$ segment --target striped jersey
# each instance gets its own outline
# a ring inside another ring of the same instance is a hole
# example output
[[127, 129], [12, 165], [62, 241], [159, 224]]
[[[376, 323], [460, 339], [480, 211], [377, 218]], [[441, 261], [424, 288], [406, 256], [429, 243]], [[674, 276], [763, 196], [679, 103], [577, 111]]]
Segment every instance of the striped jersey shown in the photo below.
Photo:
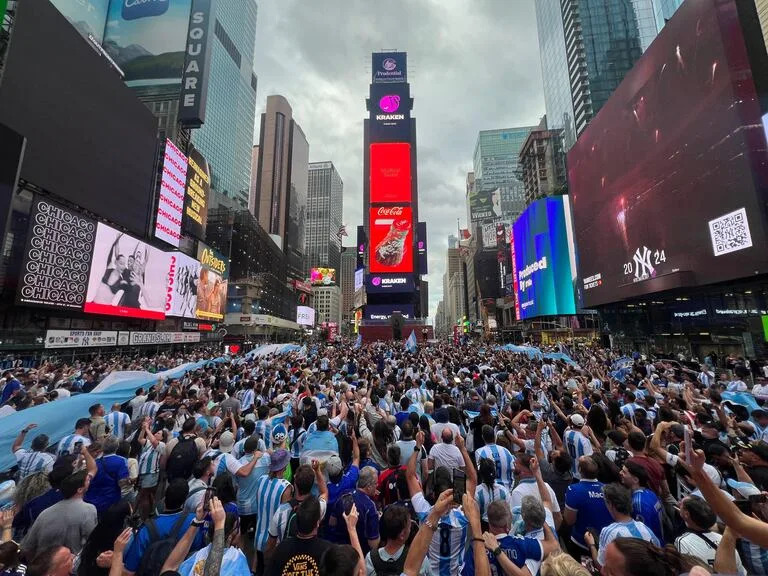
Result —
[[154, 401], [146, 401], [141, 407], [139, 411], [139, 419], [144, 419], [142, 418], [149, 417], [153, 422], [161, 404]]
[[56, 453], [57, 457], [64, 455], [73, 454], [75, 450], [75, 444], [81, 442], [83, 447], [90, 446], [91, 442], [90, 439], [79, 434], [71, 434], [66, 436], [59, 442]]
[[601, 529], [598, 550], [598, 562], [602, 567], [605, 563], [606, 547], [613, 541], [618, 538], [634, 538], [641, 539], [659, 546], [659, 541], [651, 530], [641, 522], [633, 520], [627, 522], [615, 522]]
[[[452, 509], [439, 520], [437, 530], [433, 536], [428, 551], [428, 556], [433, 576], [453, 576], [462, 572], [469, 531], [469, 521], [460, 509]], [[432, 507], [424, 498], [423, 493], [419, 492], [412, 497], [412, 503], [414, 510], [419, 516], [422, 522], [429, 514]]]
[[[245, 441], [250, 437], [244, 437], [234, 444], [233, 448], [231, 453], [234, 458], [239, 460], [241, 458], [245, 455], [244, 448]], [[259, 438], [257, 450], [261, 452], [265, 452], [266, 448], [263, 440]]]
[[160, 463], [160, 459], [165, 450], [165, 444], [162, 442], [158, 442], [157, 446], [153, 447], [151, 442], [146, 440], [139, 455], [138, 462], [138, 472], [140, 476], [150, 474], [154, 474], [159, 472]]
[[737, 549], [748, 574], [753, 575], [768, 576], [768, 548], [762, 547], [744, 539], [739, 539], [737, 542]]
[[125, 413], [118, 411], [113, 411], [105, 416], [105, 421], [106, 425], [109, 429], [111, 434], [119, 440], [123, 440], [127, 429], [131, 422], [130, 417]]
[[563, 442], [572, 460], [572, 474], [576, 479], [580, 479], [580, 474], [578, 468], [578, 461], [581, 456], [590, 456], [593, 452], [593, 448], [591, 443], [587, 437], [582, 434], [579, 430], [569, 429], [564, 432]]
[[[277, 543], [282, 542], [287, 532], [289, 519], [293, 510], [292, 502], [285, 502], [279, 506], [278, 510], [272, 517], [269, 524], [269, 536], [277, 539]], [[320, 509], [321, 513], [321, 520], [325, 517], [327, 508], [327, 503], [325, 499], [319, 498]]]
[[487, 509], [491, 502], [499, 500], [504, 501], [510, 501], [510, 494], [508, 489], [502, 484], [495, 483], [491, 489], [484, 483], [482, 484], [478, 484], [475, 491], [475, 500], [477, 501], [482, 520], [487, 521]]
[[248, 389], [244, 391], [241, 399], [242, 411], [250, 410], [253, 407], [255, 398], [255, 393], [253, 389]]
[[273, 478], [268, 475], [264, 475], [257, 480], [256, 487], [257, 521], [254, 542], [254, 547], [259, 551], [264, 552], [269, 534], [269, 524], [270, 520], [280, 506], [283, 494], [289, 485], [289, 482], [281, 478]]
[[494, 461], [496, 465], [496, 480], [510, 490], [514, 485], [514, 466], [515, 458], [507, 448], [493, 444], [488, 444], [475, 451], [475, 458], [479, 469], [480, 462], [484, 457]]
[[296, 459], [300, 458], [300, 454], [307, 434], [303, 428], [299, 429], [292, 428], [288, 433], [287, 438], [287, 447], [290, 452], [291, 458]]
[[626, 418], [630, 419], [634, 417], [635, 412], [638, 408], [642, 408], [638, 404], [633, 402], [633, 403], [623, 405], [620, 409], [622, 413]]
[[53, 465], [55, 460], [54, 456], [48, 453], [23, 449], [19, 449], [14, 454], [19, 466], [19, 481], [32, 474], [39, 472], [49, 472], [53, 469]]
[[255, 423], [255, 432], [264, 440], [265, 446], [269, 449], [271, 446], [271, 435], [272, 425], [271, 421], [267, 420], [257, 420]]

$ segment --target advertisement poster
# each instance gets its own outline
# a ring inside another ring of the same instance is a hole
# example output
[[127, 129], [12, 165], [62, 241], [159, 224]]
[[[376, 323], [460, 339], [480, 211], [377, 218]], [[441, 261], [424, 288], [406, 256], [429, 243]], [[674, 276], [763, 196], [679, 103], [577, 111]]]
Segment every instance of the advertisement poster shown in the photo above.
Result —
[[[51, 0], [52, 3], [78, 31], [86, 40], [90, 34], [97, 43], [101, 44], [103, 40], [109, 2], [108, 0]], [[2, 16], [1, 9], [0, 11], [0, 17]]]
[[155, 236], [177, 248], [180, 241], [187, 174], [188, 159], [174, 144], [171, 140], [166, 140], [162, 173], [155, 227]]
[[354, 278], [354, 291], [360, 290], [363, 286], [364, 282], [364, 269], [362, 268], [355, 271]]
[[389, 320], [394, 312], [401, 312], [403, 319], [410, 319], [414, 317], [414, 309], [413, 305], [405, 305], [399, 304], [395, 305], [389, 304], [391, 305], [367, 305], [364, 310], [364, 318], [370, 320]]
[[198, 259], [201, 266], [197, 290], [196, 313], [198, 319], [223, 320], [226, 309], [227, 291], [229, 273], [227, 260], [225, 256], [202, 243], [199, 243], [198, 252]]
[[328, 286], [336, 283], [336, 269], [331, 268], [314, 267], [316, 268], [311, 268], [310, 275], [310, 281], [312, 285], [324, 285]]
[[46, 333], [44, 346], [46, 349], [65, 348], [97, 347], [101, 346], [117, 346], [117, 331], [100, 331], [78, 330], [47, 330]]
[[568, 196], [557, 196], [535, 201], [516, 221], [513, 226], [516, 287], [521, 320], [542, 316], [567, 315], [576, 314], [575, 285], [575, 256], [573, 250], [573, 237], [570, 224], [566, 222], [566, 216], [571, 217], [565, 207], [569, 202]]
[[203, 155], [193, 147], [188, 158], [188, 164], [185, 199], [184, 204], [183, 227], [184, 231], [199, 239], [204, 239], [207, 222], [208, 203], [210, 194], [211, 171], [207, 161]]
[[370, 245], [369, 270], [372, 274], [383, 273], [412, 273], [414, 264], [413, 251], [413, 226], [412, 211], [410, 206], [395, 206], [391, 207], [373, 207], [369, 209], [369, 227]]
[[103, 45], [107, 52], [125, 74], [124, 80], [129, 87], [141, 87], [181, 85], [191, 4], [191, 0], [142, 1], [114, 0], [110, 2]]
[[428, 274], [427, 227], [425, 222], [418, 222], [416, 230], [417, 234], [418, 267], [418, 272], [420, 275], [424, 275]]
[[314, 326], [315, 320], [315, 309], [310, 307], [304, 306], [297, 306], [297, 316], [296, 323], [300, 325], [309, 326]]
[[407, 274], [391, 274], [385, 275], [373, 274], [368, 277], [366, 284], [366, 291], [371, 294], [384, 293], [413, 292], [415, 289], [414, 276]]
[[96, 239], [96, 222], [46, 199], [35, 197], [30, 215], [30, 222], [16, 299], [18, 303], [81, 310], [85, 301], [88, 288], [90, 265]]
[[410, 142], [411, 132], [410, 113], [411, 105], [410, 93], [408, 84], [372, 84], [370, 90], [370, 138], [372, 142]]
[[168, 253], [102, 223], [98, 223], [88, 285], [87, 297], [83, 310], [88, 313], [160, 320], [165, 319], [165, 300], [167, 288], [170, 258]]
[[474, 222], [490, 219], [497, 219], [502, 217], [501, 198], [501, 189], [497, 189], [490, 191], [484, 191], [476, 190], [469, 195], [470, 213], [470, 219]]
[[338, 334], [338, 323], [329, 322], [323, 324], [325, 325], [321, 326], [327, 330], [327, 341], [331, 342], [335, 341]]
[[191, 343], [199, 342], [201, 337], [200, 333], [188, 332], [130, 332], [129, 345], [149, 345], [168, 344]]
[[370, 203], [410, 203], [412, 190], [411, 179], [411, 147], [409, 143], [401, 143], [371, 143], [370, 148]]
[[167, 316], [179, 317], [192, 319], [196, 318], [197, 288], [201, 269], [200, 262], [180, 252], [171, 252], [165, 306]]
[[407, 82], [407, 52], [381, 52], [372, 54], [372, 83], [403, 83]]

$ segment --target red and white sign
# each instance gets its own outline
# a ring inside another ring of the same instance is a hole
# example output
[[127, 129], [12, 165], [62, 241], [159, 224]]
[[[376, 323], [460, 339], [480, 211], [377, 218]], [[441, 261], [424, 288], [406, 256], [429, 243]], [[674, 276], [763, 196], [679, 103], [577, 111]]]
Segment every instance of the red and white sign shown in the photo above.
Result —
[[188, 164], [187, 157], [175, 146], [171, 140], [167, 140], [166, 144], [155, 228], [155, 236], [177, 248], [180, 242], [186, 181]]
[[390, 207], [373, 207], [369, 209], [369, 235], [370, 243], [369, 272], [373, 274], [386, 273], [398, 273], [403, 274], [412, 273], [414, 269], [413, 232], [413, 225], [412, 210], [410, 206], [394, 206]]
[[370, 145], [370, 203], [411, 203], [411, 148], [409, 143], [375, 143]]

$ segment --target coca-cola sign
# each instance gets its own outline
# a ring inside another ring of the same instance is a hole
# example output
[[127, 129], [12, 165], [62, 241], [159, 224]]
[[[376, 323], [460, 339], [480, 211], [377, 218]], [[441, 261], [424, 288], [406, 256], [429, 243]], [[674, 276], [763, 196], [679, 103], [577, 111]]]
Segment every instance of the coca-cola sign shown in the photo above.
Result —
[[369, 273], [374, 274], [409, 274], [414, 272], [414, 244], [412, 209], [408, 206], [393, 206], [389, 207], [371, 207], [369, 211]]
[[392, 207], [379, 207], [377, 212], [378, 216], [396, 216], [400, 217], [407, 208], [400, 206], [396, 206]]

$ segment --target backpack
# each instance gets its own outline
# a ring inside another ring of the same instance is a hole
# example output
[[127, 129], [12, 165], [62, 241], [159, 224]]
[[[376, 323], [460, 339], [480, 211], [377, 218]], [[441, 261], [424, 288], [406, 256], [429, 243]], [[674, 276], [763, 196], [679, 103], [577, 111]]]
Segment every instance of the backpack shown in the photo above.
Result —
[[285, 528], [282, 537], [282, 541], [289, 537], [295, 537], [297, 534], [296, 522], [295, 521], [297, 510], [301, 502], [292, 497], [289, 502], [291, 509], [288, 515]]
[[194, 466], [198, 459], [198, 451], [194, 436], [192, 437], [186, 437], [180, 436], [177, 444], [173, 449], [166, 463], [166, 475], [169, 482], [177, 478], [181, 478], [187, 480], [191, 477]]
[[404, 550], [397, 560], [390, 559], [388, 560], [383, 560], [380, 555], [378, 548], [370, 550], [370, 555], [373, 566], [377, 576], [400, 576], [403, 572], [404, 567], [408, 553], [409, 547], [405, 546]]
[[140, 565], [136, 576], [159, 576], [163, 565], [179, 540], [181, 529], [187, 516], [182, 513], [176, 521], [168, 534], [161, 538], [157, 531], [156, 523], [156, 519], [149, 520], [145, 525], [149, 534], [149, 543], [142, 556]]

